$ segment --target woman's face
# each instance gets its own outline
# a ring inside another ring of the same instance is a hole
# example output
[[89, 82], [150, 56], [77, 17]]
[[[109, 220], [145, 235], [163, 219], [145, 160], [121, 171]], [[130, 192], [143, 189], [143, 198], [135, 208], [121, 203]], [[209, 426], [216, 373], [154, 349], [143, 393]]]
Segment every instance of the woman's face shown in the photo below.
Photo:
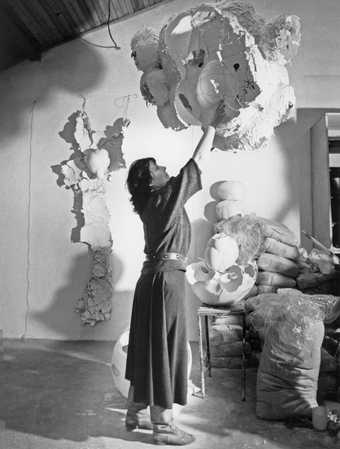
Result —
[[164, 186], [168, 181], [170, 177], [166, 171], [166, 167], [158, 165], [158, 164], [152, 161], [150, 161], [149, 169], [152, 180], [151, 182], [151, 186], [154, 187], [158, 188]]

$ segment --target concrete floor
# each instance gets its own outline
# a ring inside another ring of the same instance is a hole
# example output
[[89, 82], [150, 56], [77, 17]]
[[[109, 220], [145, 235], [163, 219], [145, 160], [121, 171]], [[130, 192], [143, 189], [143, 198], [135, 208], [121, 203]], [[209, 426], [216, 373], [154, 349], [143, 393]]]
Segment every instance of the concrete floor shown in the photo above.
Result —
[[[124, 426], [125, 402], [113, 385], [110, 368], [102, 362], [111, 360], [112, 344], [104, 342], [56, 342], [36, 340], [21, 341], [5, 340], [5, 351], [0, 362], [0, 449], [145, 449], [153, 447], [151, 431], [126, 433]], [[261, 421], [255, 418], [255, 369], [247, 369], [247, 402], [240, 402], [240, 370], [213, 369], [213, 377], [207, 381], [208, 395], [204, 400], [192, 396], [188, 406], [184, 408], [177, 421], [182, 427], [196, 436], [196, 441], [188, 447], [194, 449], [212, 449], [216, 448], [241, 449], [263, 448], [268, 449], [290, 448], [295, 449], [305, 448], [314, 449], [339, 447], [327, 434], [299, 428], [289, 429], [282, 423]], [[197, 386], [199, 378], [197, 348], [194, 344], [193, 349], [194, 364], [192, 378]]]

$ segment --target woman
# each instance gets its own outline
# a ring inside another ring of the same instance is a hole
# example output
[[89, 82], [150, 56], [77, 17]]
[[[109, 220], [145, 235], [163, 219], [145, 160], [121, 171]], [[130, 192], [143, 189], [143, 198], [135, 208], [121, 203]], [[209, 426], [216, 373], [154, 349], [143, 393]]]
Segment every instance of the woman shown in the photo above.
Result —
[[[190, 223], [184, 207], [187, 200], [201, 188], [200, 171], [199, 167], [205, 157], [211, 150], [215, 131], [214, 127], [210, 126], [204, 129], [203, 135], [194, 152], [192, 157], [181, 170], [178, 176], [170, 178], [164, 166], [159, 166], [153, 158], [146, 158], [135, 161], [130, 167], [127, 182], [133, 206], [143, 222], [146, 258], [135, 291], [131, 321], [126, 370], [126, 377], [130, 382], [130, 386], [126, 424], [127, 431], [137, 428], [152, 428], [154, 441], [158, 444], [184, 445], [194, 441], [194, 437], [178, 428], [173, 423], [172, 407], [174, 402], [185, 406], [187, 399], [187, 345], [184, 298], [186, 257], [190, 243], [191, 232]], [[145, 417], [144, 410], [150, 405], [151, 422]]]

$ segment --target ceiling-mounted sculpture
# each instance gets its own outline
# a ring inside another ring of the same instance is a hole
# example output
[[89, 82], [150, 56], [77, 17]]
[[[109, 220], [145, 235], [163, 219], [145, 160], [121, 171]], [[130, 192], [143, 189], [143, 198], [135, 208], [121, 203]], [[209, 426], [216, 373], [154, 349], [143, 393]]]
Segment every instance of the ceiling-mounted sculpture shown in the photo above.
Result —
[[269, 22], [258, 16], [253, 6], [247, 3], [222, 1], [214, 4], [205, 4], [181, 13], [171, 19], [161, 30], [159, 34], [150, 29], [144, 29], [136, 33], [131, 42], [132, 54], [137, 68], [143, 72], [140, 83], [141, 92], [146, 101], [156, 106], [159, 119], [165, 127], [180, 130], [192, 125], [208, 125], [213, 120], [217, 106], [223, 101], [224, 107], [224, 115], [218, 125], [214, 146], [222, 150], [253, 149], [258, 148], [271, 137], [274, 128], [290, 117], [295, 105], [295, 98], [286, 67], [296, 53], [300, 42], [300, 18], [292, 15], [282, 15]]

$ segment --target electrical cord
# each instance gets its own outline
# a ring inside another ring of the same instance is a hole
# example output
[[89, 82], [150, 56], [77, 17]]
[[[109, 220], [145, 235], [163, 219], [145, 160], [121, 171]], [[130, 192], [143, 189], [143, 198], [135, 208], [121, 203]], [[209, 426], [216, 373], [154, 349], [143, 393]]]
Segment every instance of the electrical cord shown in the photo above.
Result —
[[86, 43], [93, 46], [101, 48], [105, 48], [110, 49], [114, 48], [115, 49], [120, 50], [121, 48], [117, 43], [113, 37], [110, 27], [111, 13], [111, 0], [108, 0], [108, 15], [106, 23], [107, 28], [110, 39], [113, 43], [115, 45], [105, 46], [107, 45], [98, 44], [88, 41], [88, 40], [81, 37], [80, 39]]
[[108, 12], [107, 27], [110, 38], [114, 44], [114, 46], [113, 48], [119, 49], [122, 48], [118, 46], [115, 40], [112, 35], [110, 27], [111, 11], [111, 0], [108, 0]]
[[25, 296], [26, 306], [24, 326], [24, 331], [20, 339], [25, 339], [27, 334], [28, 326], [28, 322], [30, 310], [30, 298], [31, 282], [30, 278], [31, 262], [31, 221], [32, 223], [31, 214], [32, 190], [32, 147], [33, 135], [34, 113], [37, 100], [35, 99], [32, 104], [30, 115], [30, 124], [29, 147], [28, 170], [28, 191], [27, 214], [27, 225], [26, 236], [27, 240], [26, 261], [26, 292]]

